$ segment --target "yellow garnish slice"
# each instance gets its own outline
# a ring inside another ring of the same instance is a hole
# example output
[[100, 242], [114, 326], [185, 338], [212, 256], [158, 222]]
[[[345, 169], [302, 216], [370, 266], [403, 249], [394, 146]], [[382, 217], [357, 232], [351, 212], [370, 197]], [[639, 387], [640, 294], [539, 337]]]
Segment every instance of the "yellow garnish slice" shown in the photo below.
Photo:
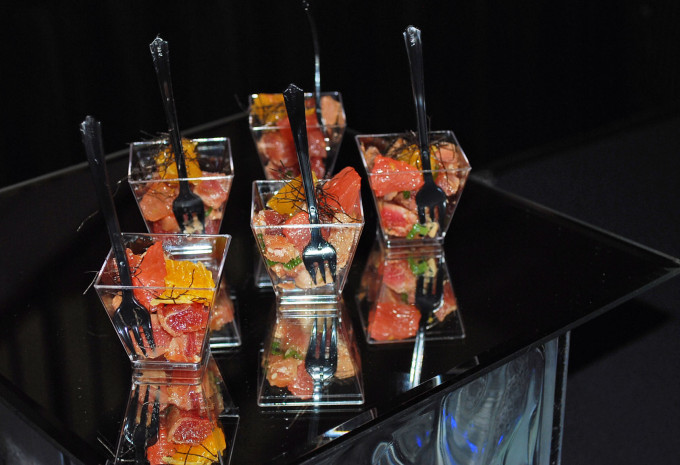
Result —
[[[419, 169], [422, 169], [422, 161], [419, 147], [415, 143], [403, 149], [397, 156], [396, 159], [403, 161]], [[437, 154], [439, 149], [434, 145], [430, 145], [430, 164], [432, 170], [437, 170], [439, 165], [439, 164], [435, 155]]]
[[[158, 167], [158, 173], [162, 179], [174, 179], [178, 178], [177, 166], [174, 159], [174, 154], [170, 148], [166, 146], [156, 157], [156, 164]], [[202, 176], [202, 172], [197, 159], [196, 147], [197, 143], [188, 139], [183, 138], [182, 141], [187, 169], [187, 174], [189, 178], [198, 178]]]
[[180, 444], [175, 447], [176, 453], [171, 457], [164, 457], [164, 462], [173, 465], [210, 465], [217, 460], [218, 452], [223, 452], [226, 448], [226, 441], [223, 431], [219, 428], [215, 428], [212, 432], [201, 444], [197, 445]]
[[[165, 263], [166, 269], [165, 286], [169, 288], [180, 288], [178, 289], [168, 289], [160, 296], [152, 300], [153, 305], [164, 303], [174, 303], [178, 304], [183, 303], [202, 302], [207, 305], [211, 303], [214, 295], [212, 290], [215, 286], [211, 271], [207, 269], [203, 263], [199, 262], [195, 263], [190, 261], [165, 259]], [[191, 287], [191, 291], [186, 290]]]
[[259, 123], [264, 125], [269, 124], [273, 124], [280, 119], [286, 117], [286, 113], [283, 94], [256, 94], [253, 98], [252, 104], [250, 110], [251, 114], [255, 116], [259, 121]]
[[[283, 215], [292, 215], [300, 211], [301, 205], [306, 202], [305, 194], [301, 175], [300, 175], [286, 183], [267, 203], [267, 207], [268, 207]], [[318, 180], [315, 174], [313, 173], [313, 180], [315, 184]]]
[[[258, 119], [260, 123], [265, 125], [274, 123], [283, 118], [287, 118], [287, 114], [284, 101], [283, 94], [272, 94], [260, 93], [253, 96], [250, 112], [253, 115]], [[315, 109], [313, 105], [310, 107], [306, 107], [305, 110], [306, 115], [315, 114]]]

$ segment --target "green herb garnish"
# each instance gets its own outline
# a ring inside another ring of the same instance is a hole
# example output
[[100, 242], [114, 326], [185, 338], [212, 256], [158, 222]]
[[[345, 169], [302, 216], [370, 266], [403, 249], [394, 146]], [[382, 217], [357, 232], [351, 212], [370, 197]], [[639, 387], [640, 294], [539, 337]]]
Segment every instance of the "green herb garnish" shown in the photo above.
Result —
[[411, 192], [409, 191], [403, 191], [402, 194], [404, 199], [409, 199], [411, 194]]
[[298, 266], [298, 265], [302, 263], [302, 257], [298, 256], [294, 258], [285, 263], [275, 261], [265, 258], [267, 265], [267, 266], [272, 267], [278, 264], [282, 264], [287, 270], [291, 270]]
[[283, 265], [287, 270], [291, 270], [293, 269], [302, 263], [302, 259], [299, 255], [289, 261]]
[[281, 344], [279, 340], [274, 340], [271, 345], [271, 354], [274, 355], [282, 355], [283, 353], [281, 349]]
[[429, 270], [429, 264], [425, 261], [416, 262], [412, 257], [408, 257], [408, 261], [410, 268], [414, 275], [418, 276], [425, 273]]
[[430, 230], [431, 229], [427, 226], [417, 223], [415, 224], [414, 224], [412, 228], [406, 236], [406, 239], [413, 239], [417, 236], [420, 235], [422, 236], [427, 235]]

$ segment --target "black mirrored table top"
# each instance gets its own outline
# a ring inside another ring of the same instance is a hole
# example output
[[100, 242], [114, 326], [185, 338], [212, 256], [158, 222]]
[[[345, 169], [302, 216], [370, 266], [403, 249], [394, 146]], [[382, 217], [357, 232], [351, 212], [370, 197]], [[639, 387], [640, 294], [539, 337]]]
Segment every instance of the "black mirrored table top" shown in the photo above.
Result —
[[[365, 404], [356, 410], [321, 414], [320, 430], [359, 418], [346, 436], [360, 435], [373, 424], [447, 386], [461, 385], [531, 347], [556, 337], [680, 272], [679, 261], [490, 187], [472, 176], [464, 191], [445, 242], [446, 259], [466, 337], [449, 341], [434, 341], [426, 345], [421, 386], [404, 393], [399, 382], [409, 369], [413, 344], [367, 345], [354, 297], [369, 253], [376, 238], [375, 212], [351, 130], [347, 130], [336, 169], [353, 165], [362, 176], [366, 223], [344, 294], [361, 358]], [[0, 288], [0, 398], [84, 464], [104, 463], [111, 456], [104, 444], [115, 446], [131, 382], [130, 364], [93, 289], [88, 287], [110, 246], [102, 218], [95, 214], [97, 206], [88, 168], [84, 165], [0, 191], [0, 209], [4, 214], [2, 272]], [[253, 282], [257, 253], [249, 223], [251, 182], [263, 176], [245, 118], [241, 115], [196, 130], [192, 135], [230, 137], [236, 174], [221, 232], [233, 235], [225, 275], [236, 299], [243, 344], [238, 350], [214, 356], [241, 417], [231, 458], [233, 463], [296, 463], [317, 453], [308, 443], [304, 415], [259, 409], [256, 396], [259, 353], [274, 312], [274, 292], [257, 288]], [[127, 182], [122, 182], [115, 197], [123, 231], [144, 231], [144, 225]], [[111, 180], [125, 179], [127, 156], [122, 152], [110, 156], [109, 168]], [[321, 447], [333, 447], [343, 437]], [[474, 172], [474, 154], [468, 154]]]

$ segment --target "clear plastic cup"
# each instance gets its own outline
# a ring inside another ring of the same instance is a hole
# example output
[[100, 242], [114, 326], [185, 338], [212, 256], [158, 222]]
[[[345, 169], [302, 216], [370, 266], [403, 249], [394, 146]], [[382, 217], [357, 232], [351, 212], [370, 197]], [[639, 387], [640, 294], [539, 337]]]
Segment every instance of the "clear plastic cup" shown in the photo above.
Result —
[[[282, 94], [272, 94], [260, 93], [250, 95], [249, 110], [249, 127], [267, 180], [276, 180], [294, 177], [300, 174], [294, 142]], [[305, 93], [306, 121], [311, 167], [318, 179], [330, 177], [336, 161], [346, 126], [346, 120], [340, 92], [322, 92], [321, 105], [323, 124], [320, 124], [315, 111], [315, 100], [311, 93]]]
[[361, 135], [355, 137], [369, 181], [379, 218], [379, 224], [382, 238], [388, 247], [442, 244], [471, 169], [468, 161], [452, 131], [436, 131], [429, 133], [432, 175], [435, 184], [442, 189], [446, 197], [446, 207], [436, 222], [431, 219], [421, 224], [419, 220], [416, 196], [423, 184], [423, 175], [416, 133]]
[[[172, 204], [179, 192], [179, 178], [168, 138], [149, 141], [135, 142], [130, 145], [130, 152], [128, 172], [128, 182], [133, 192], [149, 233], [177, 233], [181, 232], [172, 210]], [[205, 209], [205, 234], [218, 234], [221, 226], [233, 179], [234, 172], [229, 139], [225, 138], [187, 139], [183, 140], [190, 189], [202, 199]]]

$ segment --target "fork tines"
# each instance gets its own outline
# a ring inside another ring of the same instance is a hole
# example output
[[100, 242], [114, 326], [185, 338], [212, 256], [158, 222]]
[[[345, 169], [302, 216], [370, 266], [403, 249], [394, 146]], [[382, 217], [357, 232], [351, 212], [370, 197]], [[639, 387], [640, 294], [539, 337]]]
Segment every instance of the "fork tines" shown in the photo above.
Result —
[[[327, 334], [327, 318], [314, 318], [312, 329], [310, 335], [310, 340], [305, 360], [305, 368], [314, 381], [314, 393], [313, 397], [315, 401], [319, 401], [321, 397], [321, 392], [325, 384], [327, 384], [334, 375], [337, 369], [337, 318], [332, 318], [330, 331], [330, 335]], [[320, 334], [318, 328], [319, 320], [322, 320], [322, 328]]]
[[318, 242], [315, 248], [313, 238], [309, 246], [303, 250], [303, 262], [311, 277], [313, 283], [317, 284], [317, 269], [320, 274], [323, 282], [327, 284], [326, 275], [326, 267], [327, 265], [331, 275], [331, 282], [336, 282], [337, 256], [336, 251], [332, 245], [325, 241]]
[[416, 306], [421, 312], [421, 326], [425, 326], [430, 316], [431, 312], [438, 308], [441, 304], [441, 300], [443, 296], [443, 273], [441, 269], [441, 263], [439, 263], [436, 271], [436, 275], [427, 278], [427, 284], [425, 281], [425, 276], [421, 274], [418, 278], [416, 284], [415, 300]]
[[151, 388], [146, 386], [143, 402], [140, 404], [139, 400], [140, 390], [140, 385], [138, 384], [134, 387], [132, 403], [129, 407], [125, 423], [126, 436], [133, 447], [135, 456], [137, 463], [146, 463], [146, 449], [157, 442], [159, 432], [160, 414], [160, 390], [156, 390], [153, 405], [149, 416], [149, 395]]

